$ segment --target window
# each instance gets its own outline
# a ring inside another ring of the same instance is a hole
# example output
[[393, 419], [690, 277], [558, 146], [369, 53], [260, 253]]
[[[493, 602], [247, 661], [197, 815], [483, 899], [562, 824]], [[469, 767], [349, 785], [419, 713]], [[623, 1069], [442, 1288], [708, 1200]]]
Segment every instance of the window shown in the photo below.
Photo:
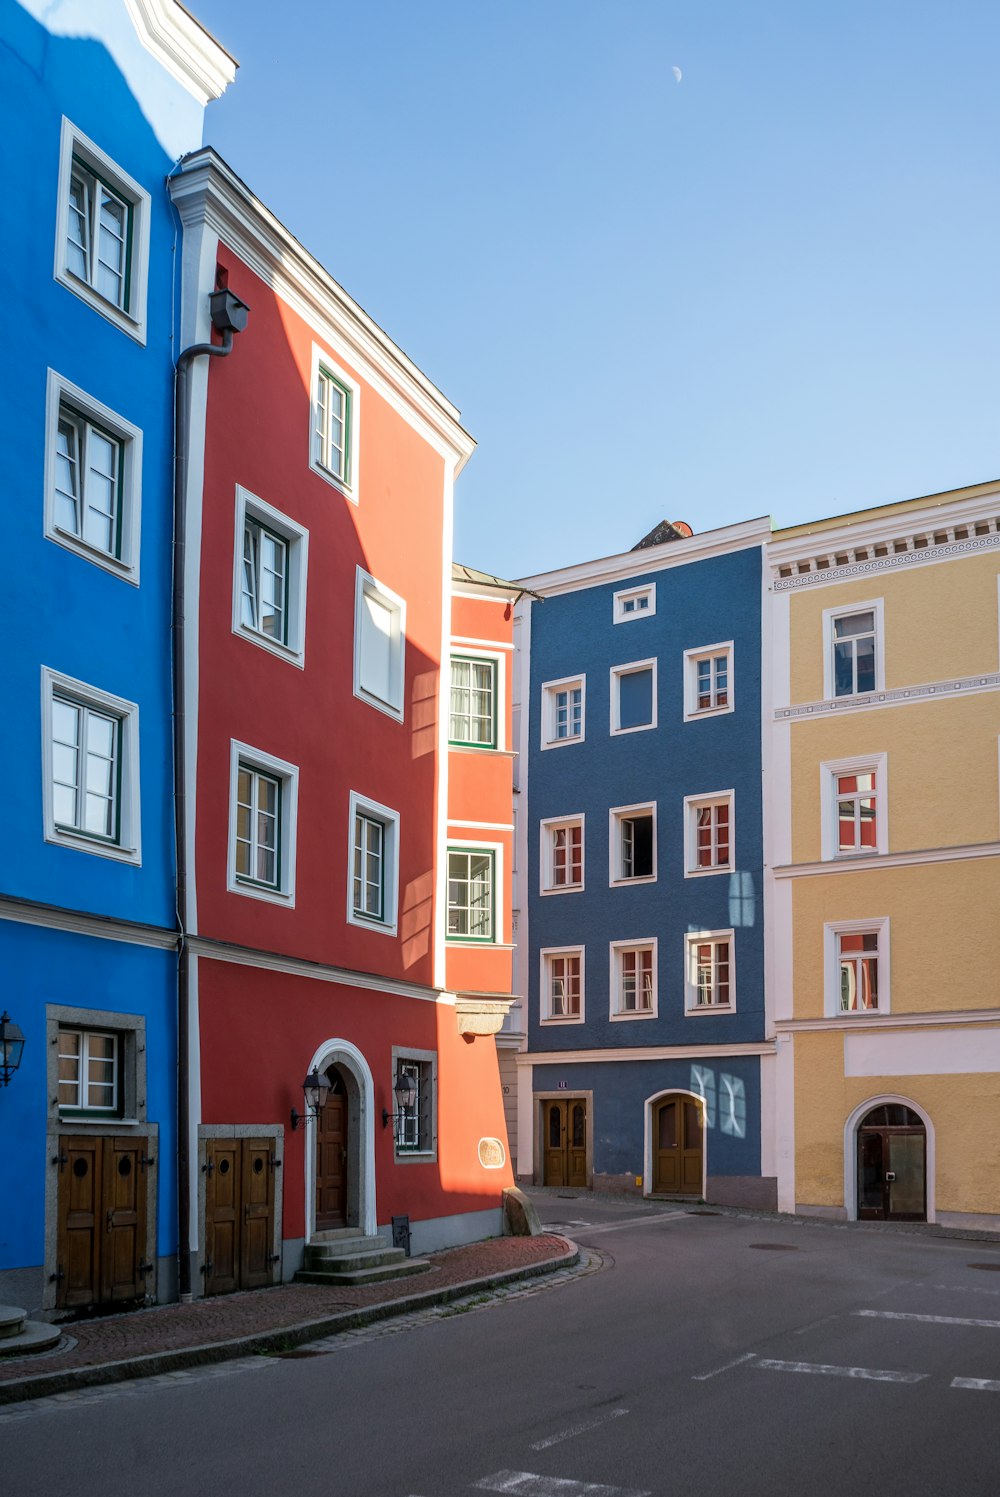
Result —
[[106, 569], [137, 584], [139, 559], [139, 503], [142, 434], [138, 429], [51, 370], [48, 374], [45, 495], [45, 536]]
[[341, 490], [352, 502], [357, 502], [357, 459], [359, 424], [360, 386], [314, 344], [312, 375], [312, 426], [310, 456], [310, 467]]
[[541, 972], [541, 1023], [581, 1023], [584, 1015], [584, 949], [579, 947], [546, 949], [540, 952]]
[[655, 1017], [657, 1009], [656, 939], [635, 942], [619, 942], [611, 944], [611, 987], [612, 1001], [610, 1018], [617, 1019]]
[[841, 922], [825, 926], [826, 970], [825, 1011], [827, 1016], [876, 1014], [889, 1012], [889, 920], [884, 918]]
[[231, 751], [229, 891], [282, 903], [294, 904], [295, 859], [298, 771], [297, 767], [233, 740]]
[[540, 824], [541, 893], [580, 891], [583, 887], [584, 829], [584, 816], [544, 820]]
[[449, 938], [474, 941], [491, 942], [495, 940], [494, 893], [495, 850], [450, 848], [448, 852], [448, 920], [447, 933]]
[[711, 795], [690, 796], [685, 798], [685, 877], [691, 877], [729, 871], [735, 866], [734, 839], [734, 792], [729, 790]]
[[884, 753], [828, 762], [821, 767], [822, 857], [828, 859], [861, 855], [874, 856], [888, 852], [887, 817], [887, 757]]
[[352, 791], [350, 799], [350, 864], [347, 921], [392, 935], [396, 934], [398, 898], [398, 852], [399, 814], [376, 802], [364, 799]]
[[451, 693], [449, 738], [452, 743], [491, 748], [497, 747], [497, 664], [496, 660], [461, 656], [451, 656]]
[[[410, 1077], [415, 1088], [412, 1102], [395, 1121], [395, 1155], [397, 1159], [413, 1156], [432, 1159], [436, 1154], [437, 1135], [436, 1080], [437, 1058], [435, 1052], [422, 1050], [404, 1050], [392, 1047], [392, 1071], [389, 1092], [391, 1098], [397, 1079], [402, 1076]], [[396, 1103], [393, 1097], [392, 1110], [396, 1112]]]
[[404, 679], [405, 602], [358, 566], [356, 586], [355, 661], [354, 691], [356, 696], [399, 720], [403, 720]]
[[236, 495], [233, 632], [298, 665], [304, 667], [306, 586], [309, 532], [273, 507], [237, 485]]
[[734, 931], [728, 930], [689, 933], [686, 937], [686, 1009], [689, 1014], [735, 1009]]
[[150, 196], [91, 141], [64, 119], [61, 138], [55, 275], [58, 280], [139, 341], [145, 343], [145, 316]]
[[46, 840], [135, 864], [141, 862], [139, 826], [138, 706], [43, 668], [43, 770]]
[[58, 1102], [60, 1113], [89, 1114], [100, 1116], [118, 1117], [122, 1114], [120, 1061], [119, 1057], [120, 1039], [117, 1034], [60, 1028], [58, 1034]]
[[733, 708], [733, 641], [722, 643], [685, 652], [684, 658], [685, 720], [731, 712]]
[[583, 742], [585, 735], [585, 677], [572, 677], [546, 683], [542, 685], [542, 749], [550, 748], [576, 742]]
[[613, 735], [656, 727], [657, 718], [656, 685], [656, 660], [648, 660], [611, 668], [611, 731]]
[[826, 699], [868, 693], [884, 688], [883, 651], [883, 605], [881, 599], [857, 605], [849, 612], [833, 609], [824, 611], [823, 617], [826, 640], [824, 675], [824, 695]]
[[613, 594], [613, 620], [615, 624], [651, 616], [656, 613], [656, 596], [655, 583], [644, 586], [620, 591]]
[[610, 860], [609, 881], [611, 885], [644, 881], [650, 882], [656, 879], [656, 843], [655, 804], [648, 804], [616, 808], [610, 810]]

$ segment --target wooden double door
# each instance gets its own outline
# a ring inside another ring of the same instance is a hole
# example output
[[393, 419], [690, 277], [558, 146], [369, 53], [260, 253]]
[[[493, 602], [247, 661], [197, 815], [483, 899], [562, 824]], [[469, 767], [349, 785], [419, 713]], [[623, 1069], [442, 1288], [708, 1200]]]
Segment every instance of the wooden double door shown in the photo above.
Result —
[[348, 1100], [344, 1080], [335, 1068], [328, 1073], [331, 1084], [326, 1100], [316, 1119], [316, 1197], [315, 1224], [317, 1232], [348, 1226], [348, 1201], [349, 1125]]
[[148, 1170], [154, 1166], [145, 1137], [64, 1136], [59, 1137], [58, 1152], [56, 1306], [67, 1309], [126, 1304], [144, 1298], [153, 1264], [146, 1260]]
[[582, 1097], [544, 1101], [543, 1106], [543, 1185], [588, 1188], [587, 1153], [587, 1128], [586, 1101]]
[[225, 1138], [206, 1140], [205, 1237], [205, 1294], [212, 1295], [273, 1284], [276, 1256], [273, 1249], [276, 1159], [273, 1138]]
[[663, 1194], [701, 1196], [703, 1188], [704, 1143], [701, 1106], [688, 1096], [676, 1095], [667, 1097], [655, 1106], [653, 1117], [653, 1192]]
[[926, 1131], [920, 1116], [903, 1104], [883, 1104], [870, 1112], [860, 1124], [857, 1140], [858, 1218], [903, 1221], [921, 1221], [926, 1219]]

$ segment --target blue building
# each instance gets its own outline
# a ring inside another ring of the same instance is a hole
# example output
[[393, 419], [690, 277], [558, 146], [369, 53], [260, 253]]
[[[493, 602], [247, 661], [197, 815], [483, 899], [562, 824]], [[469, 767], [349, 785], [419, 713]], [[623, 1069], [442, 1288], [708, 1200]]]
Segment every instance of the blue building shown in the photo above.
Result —
[[526, 1049], [518, 1058], [518, 1171], [521, 1178], [549, 1185], [629, 1190], [734, 1204], [775, 1205], [770, 1069], [774, 1062], [765, 1009], [762, 873], [761, 630], [762, 550], [770, 525], [758, 520], [701, 535], [664, 523], [632, 552], [524, 579], [518, 636], [521, 719], [518, 831], [519, 991], [526, 996]]
[[172, 819], [171, 604], [173, 374], [179, 227], [164, 182], [181, 154], [201, 143], [204, 108], [234, 77], [234, 62], [175, 0], [1, 0], [0, 83], [7, 136], [3, 401], [5, 440], [4, 522], [11, 545], [3, 592], [7, 640], [0, 665], [4, 706], [2, 757], [8, 798], [0, 876], [0, 1003], [26, 1036], [21, 1065], [0, 1093], [0, 1299], [51, 1315], [173, 1296], [176, 1258], [176, 925]]

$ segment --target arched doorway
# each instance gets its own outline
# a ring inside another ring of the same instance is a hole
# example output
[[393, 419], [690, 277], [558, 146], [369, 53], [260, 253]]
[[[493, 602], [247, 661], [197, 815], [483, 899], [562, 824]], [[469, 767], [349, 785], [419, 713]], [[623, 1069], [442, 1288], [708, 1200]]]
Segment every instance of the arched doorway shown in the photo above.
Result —
[[349, 1218], [349, 1180], [352, 1172], [349, 1167], [350, 1114], [347, 1085], [339, 1068], [334, 1064], [325, 1071], [331, 1087], [316, 1118], [315, 1129], [315, 1176], [316, 1180], [315, 1227], [318, 1232], [347, 1226]]
[[924, 1121], [913, 1108], [901, 1102], [884, 1102], [868, 1110], [858, 1122], [856, 1148], [857, 1172], [857, 1217], [861, 1220], [922, 1221], [927, 1219], [927, 1135]]
[[[306, 1069], [325, 1073], [331, 1082], [331, 1092], [323, 1113], [334, 1103], [330, 1116], [321, 1116], [309, 1124], [310, 1134], [304, 1152], [305, 1166], [306, 1240], [311, 1242], [317, 1233], [336, 1228], [323, 1224], [322, 1217], [337, 1216], [340, 1227], [356, 1228], [361, 1235], [373, 1236], [377, 1231], [374, 1155], [374, 1083], [370, 1067], [361, 1051], [349, 1041], [333, 1038], [319, 1047]], [[335, 1171], [339, 1155], [341, 1176], [338, 1184]]]
[[702, 1196], [704, 1183], [704, 1132], [702, 1103], [690, 1094], [672, 1093], [659, 1100], [652, 1105], [652, 1190], [654, 1194]]

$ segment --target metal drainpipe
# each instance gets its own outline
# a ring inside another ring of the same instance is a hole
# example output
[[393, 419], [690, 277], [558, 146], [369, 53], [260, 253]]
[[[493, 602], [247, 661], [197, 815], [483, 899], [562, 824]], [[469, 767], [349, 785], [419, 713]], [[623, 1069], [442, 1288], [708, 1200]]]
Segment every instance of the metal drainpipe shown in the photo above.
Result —
[[178, 967], [177, 1077], [178, 1294], [182, 1303], [192, 1300], [190, 1237], [190, 1164], [189, 1131], [190, 1122], [188, 1053], [190, 1029], [189, 949], [187, 935], [187, 876], [185, 740], [185, 594], [184, 579], [187, 513], [186, 496], [189, 427], [188, 410], [188, 378], [191, 362], [198, 356], [225, 357], [232, 352], [234, 328], [225, 327], [221, 344], [202, 343], [181, 352], [175, 369], [175, 421], [172, 614], [174, 825], [175, 839], [177, 917], [179, 928]]

